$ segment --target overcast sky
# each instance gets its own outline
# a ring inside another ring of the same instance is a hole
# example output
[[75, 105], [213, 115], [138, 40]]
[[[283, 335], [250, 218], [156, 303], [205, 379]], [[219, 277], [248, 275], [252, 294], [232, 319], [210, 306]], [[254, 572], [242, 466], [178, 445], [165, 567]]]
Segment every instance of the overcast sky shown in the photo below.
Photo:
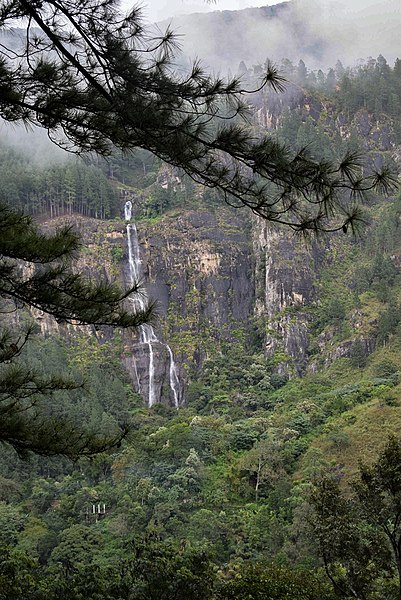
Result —
[[[181, 20], [178, 15], [188, 13], [245, 9], [254, 6], [270, 6], [279, 4], [281, 0], [218, 0], [214, 3], [198, 0], [139, 0], [144, 9], [144, 20], [152, 22], [163, 21], [175, 16], [172, 29], [182, 35], [180, 42], [183, 54], [191, 59], [199, 58], [207, 69], [225, 73], [227, 68], [234, 69], [238, 66], [238, 59], [258, 63], [265, 61], [267, 57], [278, 62], [284, 57], [297, 61], [301, 56], [308, 61], [309, 68], [329, 68], [339, 59], [347, 66], [353, 66], [357, 60], [382, 54], [391, 62], [401, 55], [401, 0], [291, 0], [291, 10], [282, 20], [260, 21], [258, 14], [247, 12], [239, 22], [217, 19], [213, 21], [201, 19]], [[127, 10], [135, 4], [135, 0], [122, 0], [123, 8]], [[301, 45], [307, 42], [305, 35], [311, 39], [308, 48]], [[229, 44], [221, 46], [221, 39], [226, 41], [229, 36]], [[162, 30], [167, 26], [163, 23]]]
[[200, 0], [141, 0], [139, 3], [134, 0], [123, 0], [122, 5], [126, 10], [130, 9], [133, 5], [139, 4], [143, 6], [145, 17], [152, 21], [159, 21], [178, 14], [200, 12], [204, 12], [212, 10], [238, 10], [254, 6], [264, 6], [279, 3], [274, 1], [264, 0], [217, 0], [215, 4]]
[[[277, 4], [281, 0], [217, 0], [213, 3], [202, 0], [140, 0], [136, 2], [135, 0], [122, 0], [122, 5], [127, 11], [134, 5], [139, 4], [143, 6], [145, 19], [153, 22], [163, 20], [174, 15], [215, 10], [238, 10], [254, 6], [264, 6]], [[337, 6], [340, 12], [344, 14], [368, 10], [377, 9], [390, 3], [389, 0], [340, 0], [330, 4]], [[391, 6], [399, 5], [401, 12], [401, 0], [390, 0]], [[324, 7], [326, 0], [315, 0], [316, 6]], [[297, 2], [301, 7], [304, 0], [297, 0]]]

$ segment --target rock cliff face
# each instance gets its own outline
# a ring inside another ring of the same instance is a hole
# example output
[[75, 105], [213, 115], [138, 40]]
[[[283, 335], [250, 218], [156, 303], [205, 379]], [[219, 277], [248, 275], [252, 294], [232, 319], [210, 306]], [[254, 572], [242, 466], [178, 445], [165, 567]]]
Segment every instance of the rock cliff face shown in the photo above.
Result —
[[246, 328], [248, 319], [253, 313], [254, 299], [253, 262], [250, 226], [243, 212], [238, 214], [223, 207], [216, 211], [206, 210], [183, 212], [171, 215], [150, 226], [137, 226], [141, 242], [145, 275], [149, 296], [157, 302], [161, 319], [161, 334], [169, 343], [182, 368], [181, 375], [184, 380], [189, 373], [199, 369], [210, 352], [216, 351], [221, 341], [230, 339], [238, 328]]
[[[246, 330], [248, 319], [253, 315], [254, 303], [253, 257], [250, 225], [244, 212], [238, 213], [223, 206], [216, 210], [178, 211], [156, 221], [148, 220], [137, 223], [138, 237], [144, 282], [149, 298], [156, 302], [159, 318], [154, 328], [157, 339], [151, 346], [141, 341], [140, 332], [123, 332], [123, 361], [129, 371], [134, 389], [144, 397], [145, 402], [149, 402], [150, 376], [157, 401], [172, 406], [177, 404], [171, 385], [171, 350], [177, 367], [180, 404], [185, 400], [185, 385], [189, 376], [197, 371], [210, 353], [218, 351], [220, 342], [231, 339], [241, 329]], [[71, 223], [82, 237], [82, 250], [74, 268], [92, 278], [101, 277], [118, 280], [128, 288], [130, 284], [126, 227], [124, 221], [104, 222], [76, 216], [71, 218]], [[77, 330], [75, 326], [60, 324], [46, 314], [35, 314], [43, 335], [74, 335]], [[111, 331], [96, 331], [92, 328], [86, 327], [78, 330], [89, 335], [95, 334], [100, 342], [111, 335]], [[45, 223], [45, 228], [54, 229], [57, 225], [57, 220]], [[150, 373], [150, 359], [153, 365]]]
[[[173, 406], [184, 402], [186, 384], [201, 368], [208, 356], [220, 351], [220, 344], [248, 331], [249, 318], [257, 317], [265, 332], [264, 349], [267, 356], [274, 358], [277, 371], [301, 376], [307, 367], [309, 338], [308, 329], [310, 321], [307, 308], [315, 298], [315, 282], [324, 252], [315, 245], [308, 245], [294, 235], [272, 228], [256, 217], [252, 221], [244, 211], [237, 212], [224, 206], [216, 208], [171, 212], [156, 220], [138, 220], [137, 227], [142, 271], [148, 295], [157, 305], [158, 319], [154, 327], [156, 338], [151, 347], [141, 340], [140, 332], [122, 332], [123, 346], [122, 359], [129, 373], [134, 388], [149, 404], [151, 380], [156, 401]], [[75, 216], [70, 221], [82, 238], [82, 251], [74, 267], [92, 278], [105, 277], [128, 287], [130, 283], [128, 241], [125, 220], [107, 222]], [[113, 335], [110, 330], [95, 331], [93, 327], [80, 327], [58, 323], [52, 318], [42, 313], [34, 312], [43, 335], [73, 336], [78, 332], [96, 336], [100, 343]], [[171, 383], [172, 354], [177, 370], [179, 392], [174, 392]], [[59, 223], [54, 219], [45, 224], [45, 228], [54, 229]]]
[[[253, 260], [250, 227], [246, 222], [246, 215], [236, 213], [223, 206], [216, 211], [203, 209], [194, 211], [172, 213], [154, 223], [140, 221], [137, 225], [144, 277], [149, 297], [156, 302], [160, 319], [155, 329], [159, 343], [153, 344], [156, 394], [161, 402], [174, 406], [170, 384], [171, 372], [171, 349], [176, 363], [180, 390], [180, 403], [185, 397], [185, 385], [190, 375], [198, 371], [209, 354], [218, 351], [220, 341], [231, 339], [237, 329], [246, 328], [249, 317], [253, 315], [254, 299]], [[149, 389], [149, 349], [136, 341], [133, 346], [134, 354], [125, 357], [124, 361], [131, 374], [135, 388], [146, 396]], [[125, 267], [125, 279], [129, 275]]]
[[[41, 224], [41, 229], [45, 232], [52, 232], [59, 227], [67, 225], [72, 227], [80, 236], [81, 244], [79, 255], [72, 265], [73, 269], [92, 279], [104, 278], [109, 280], [122, 282], [121, 274], [120, 261], [123, 255], [124, 231], [124, 225], [109, 221], [102, 221], [77, 215], [72, 215], [48, 220]], [[111, 332], [107, 330], [97, 331], [91, 326], [79, 326], [71, 324], [60, 323], [42, 311], [33, 309], [31, 312], [37, 321], [43, 336], [58, 335], [65, 336], [74, 335], [77, 331], [89, 335], [96, 335], [99, 339], [110, 337]]]
[[[287, 230], [275, 229], [256, 217], [252, 218], [244, 211], [236, 211], [223, 205], [195, 210], [176, 210], [156, 219], [138, 220], [137, 229], [142, 272], [149, 297], [156, 302], [159, 316], [151, 346], [141, 338], [140, 332], [122, 332], [123, 350], [121, 357], [130, 375], [133, 387], [149, 405], [152, 385], [156, 402], [174, 406], [185, 402], [186, 383], [197, 374], [208, 357], [223, 350], [224, 342], [236, 339], [247, 332], [250, 320], [255, 318], [264, 334], [264, 353], [272, 358], [277, 371], [300, 377], [305, 371], [328, 367], [335, 359], [350, 356], [356, 339], [363, 344], [368, 354], [374, 347], [374, 340], [362, 326], [357, 330], [357, 319], [352, 317], [351, 331], [348, 337], [339, 340], [333, 327], [324, 329], [309, 348], [313, 309], [319, 306], [319, 279], [321, 271], [333, 261], [344, 241], [340, 234], [321, 245], [306, 242]], [[74, 267], [91, 277], [105, 277], [118, 280], [122, 285], [130, 286], [129, 254], [125, 219], [106, 222], [74, 216], [71, 221], [82, 237], [82, 252]], [[75, 335], [77, 327], [58, 323], [44, 314], [35, 314], [44, 335]], [[88, 327], [79, 329], [81, 333], [96, 336], [100, 344], [111, 337], [112, 331], [97, 331]], [[176, 367], [176, 390], [172, 384], [172, 356]], [[46, 227], [53, 228], [58, 224], [54, 219]]]
[[308, 347], [308, 326], [309, 318], [305, 308], [314, 298], [315, 287], [314, 282], [320, 259], [320, 253], [315, 245], [309, 246], [293, 234], [274, 229], [262, 221], [257, 221], [254, 228], [254, 251], [257, 258], [255, 277], [257, 291], [256, 314], [266, 320], [265, 349], [267, 356], [274, 357], [279, 372], [301, 375], [306, 368]]

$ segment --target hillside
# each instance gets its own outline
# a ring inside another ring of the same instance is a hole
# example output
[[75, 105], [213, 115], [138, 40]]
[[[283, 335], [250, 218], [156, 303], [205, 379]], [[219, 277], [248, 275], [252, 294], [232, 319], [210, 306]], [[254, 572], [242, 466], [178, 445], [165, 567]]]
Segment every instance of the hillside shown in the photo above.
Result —
[[[73, 268], [95, 279], [103, 276], [129, 285], [133, 267], [140, 267], [149, 295], [157, 301], [159, 316], [151, 334], [112, 332], [107, 328], [75, 328], [34, 313], [38, 333], [20, 357], [27, 365], [53, 373], [69, 373], [86, 383], [82, 388], [54, 393], [44, 408], [51, 416], [67, 417], [73, 424], [86, 423], [93, 432], [108, 432], [127, 422], [130, 431], [118, 449], [73, 463], [63, 458], [32, 458], [21, 462], [6, 445], [0, 458], [0, 598], [34, 598], [162, 600], [204, 600], [281, 598], [330, 600], [334, 593], [324, 573], [320, 531], [327, 525], [313, 501], [312, 487], [326, 474], [338, 538], [328, 525], [325, 534], [332, 547], [344, 550], [344, 563], [334, 554], [334, 580], [347, 586], [342, 598], [397, 598], [397, 573], [388, 548], [371, 523], [351, 506], [352, 484], [360, 460], [373, 465], [391, 433], [399, 438], [401, 418], [401, 194], [368, 195], [359, 232], [344, 231], [321, 239], [305, 240], [225, 204], [214, 190], [205, 190], [143, 151], [127, 159], [117, 154], [108, 162], [85, 165], [74, 160], [42, 169], [6, 146], [0, 150], [1, 200], [33, 213], [47, 232], [66, 221], [80, 232], [83, 244]], [[350, 70], [340, 64], [326, 72], [313, 71], [303, 62], [284, 61], [291, 83], [279, 98], [262, 92], [252, 98], [254, 135], [266, 128], [281, 141], [328, 158], [362, 147], [365, 172], [384, 162], [398, 169], [401, 143], [400, 60], [392, 66], [382, 56]], [[243, 75], [252, 85], [261, 65], [244, 65]], [[178, 402], [171, 382], [173, 360], [180, 380]], [[289, 10], [286, 4], [267, 13]]]

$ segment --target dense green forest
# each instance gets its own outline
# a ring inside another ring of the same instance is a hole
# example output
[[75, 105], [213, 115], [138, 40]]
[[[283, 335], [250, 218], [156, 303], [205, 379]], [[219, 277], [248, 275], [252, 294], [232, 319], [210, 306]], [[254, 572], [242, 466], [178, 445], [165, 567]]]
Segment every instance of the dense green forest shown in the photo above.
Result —
[[[316, 365], [299, 379], [279, 366], [291, 360], [280, 354], [267, 358], [262, 348], [267, 321], [259, 316], [239, 328], [235, 339], [209, 344], [208, 356], [201, 370], [190, 372], [184, 407], [177, 410], [160, 404], [146, 409], [119, 361], [124, 351], [119, 335], [100, 340], [81, 332], [73, 336], [36, 337], [24, 350], [23, 359], [35, 369], [68, 373], [86, 384], [83, 389], [56, 392], [48, 402], [49, 415], [68, 417], [72, 423], [86, 422], [94, 432], [108, 431], [123, 421], [131, 427], [119, 449], [74, 463], [62, 458], [17, 457], [7, 446], [2, 446], [0, 469], [0, 599], [137, 600], [285, 600], [328, 600], [336, 597], [371, 600], [400, 598], [401, 426], [401, 196], [381, 198], [371, 195], [365, 207], [365, 220], [359, 236], [335, 235], [326, 248], [331, 258], [324, 263], [317, 284], [318, 299], [305, 307], [311, 325], [308, 361]], [[364, 149], [371, 161], [396, 161], [400, 130], [401, 60], [392, 69], [382, 57], [351, 70], [339, 64], [326, 74], [309, 72], [304, 63], [286, 66], [300, 92], [274, 105], [278, 139], [330, 159], [348, 149]], [[141, 222], [167, 219], [170, 211], [205, 207], [219, 211], [214, 190], [202, 194], [179, 173], [166, 179], [163, 165], [144, 152], [128, 158], [117, 156], [96, 166], [73, 161], [43, 169], [4, 146], [0, 151], [1, 199], [35, 215], [53, 217], [75, 212], [88, 216], [120, 218], [122, 192], [137, 196]], [[348, 355], [329, 360], [322, 350], [322, 339], [352, 346]], [[362, 125], [367, 116], [377, 124], [377, 136], [367, 140]], [[266, 97], [255, 98], [256, 107], [262, 106]], [[296, 306], [286, 312], [296, 318]]]
[[49, 167], [40, 165], [37, 161], [30, 160], [28, 155], [3, 145], [0, 149], [0, 176], [2, 183], [0, 195], [0, 201], [7, 203], [19, 210], [34, 215], [44, 214], [53, 217], [77, 212], [83, 215], [99, 218], [109, 218], [115, 216], [118, 211], [118, 207], [116, 191], [101, 170], [93, 165], [86, 165], [81, 161], [72, 159], [61, 164], [56, 163]]

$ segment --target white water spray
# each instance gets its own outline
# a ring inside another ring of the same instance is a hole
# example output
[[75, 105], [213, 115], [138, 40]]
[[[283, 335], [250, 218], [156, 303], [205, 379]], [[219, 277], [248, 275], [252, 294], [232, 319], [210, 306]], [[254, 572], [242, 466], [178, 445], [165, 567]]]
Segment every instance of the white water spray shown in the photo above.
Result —
[[165, 345], [168, 351], [170, 359], [170, 366], [169, 373], [170, 383], [170, 387], [173, 393], [175, 406], [177, 409], [179, 406], [179, 392], [180, 392], [178, 375], [177, 370], [174, 359], [172, 350], [168, 344]]
[[[175, 363], [172, 351], [168, 344], [164, 344], [158, 339], [152, 326], [148, 324], [140, 325], [140, 343], [148, 345], [149, 361], [149, 365], [148, 376], [149, 380], [148, 399], [148, 407], [153, 406], [157, 401], [155, 390], [155, 371], [153, 346], [154, 342], [165, 346], [169, 355], [170, 362], [169, 375], [169, 383], [174, 399], [175, 408], [178, 408], [180, 403], [180, 391], [179, 380]], [[127, 222], [127, 237], [129, 268], [131, 283], [132, 286], [143, 278], [142, 265], [137, 230], [134, 223], [130, 223], [132, 216], [132, 204], [129, 200], [125, 203], [124, 210], [125, 221]], [[142, 310], [146, 307], [147, 296], [144, 294], [130, 299], [134, 305], [134, 308]], [[135, 369], [139, 390], [141, 390], [141, 385], [135, 363]]]

